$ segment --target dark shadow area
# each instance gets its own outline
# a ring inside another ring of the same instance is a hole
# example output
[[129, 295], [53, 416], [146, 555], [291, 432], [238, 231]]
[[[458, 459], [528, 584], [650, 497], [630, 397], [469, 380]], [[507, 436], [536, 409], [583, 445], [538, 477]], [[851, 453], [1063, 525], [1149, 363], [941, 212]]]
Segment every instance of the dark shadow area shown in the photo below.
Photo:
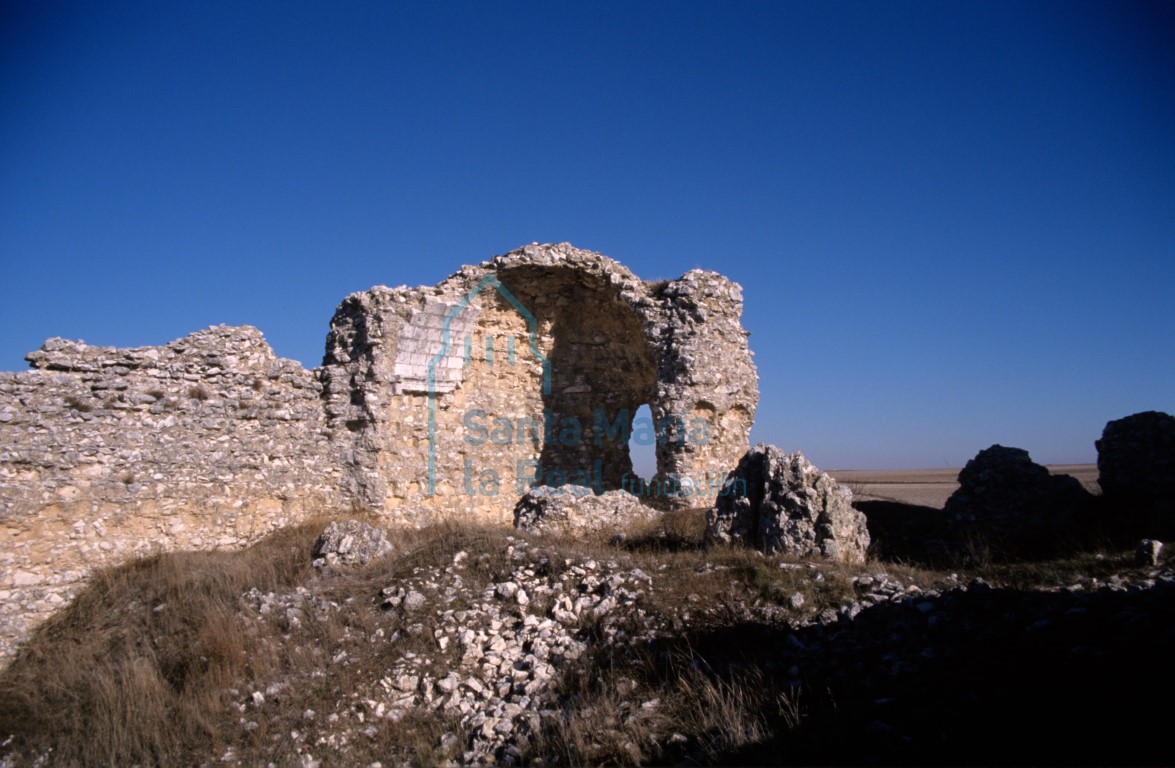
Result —
[[926, 565], [937, 559], [942, 561], [944, 554], [943, 544], [939, 543], [943, 534], [943, 513], [941, 509], [895, 501], [872, 500], [868, 501], [854, 500], [853, 507], [865, 514], [871, 541], [870, 555], [880, 560]]
[[[1175, 586], [1161, 583], [1153, 589], [1089, 594], [995, 590], [980, 584], [936, 597], [868, 607], [853, 620], [792, 630], [785, 626], [744, 623], [657, 641], [649, 651], [651, 683], [671, 687], [686, 664], [725, 685], [750, 674], [761, 680], [762, 712], [770, 736], [751, 747], [718, 755], [717, 763], [733, 765], [830, 765], [909, 764], [932, 765], [1169, 765], [1169, 700], [1175, 673], [1171, 650], [1175, 635]], [[690, 750], [696, 739], [664, 754], [666, 765], [700, 758]]]
[[1141, 538], [1153, 538], [1165, 541], [1175, 540], [1175, 502], [1140, 494], [1117, 493], [1094, 497], [1091, 504], [1091, 519], [1099, 536], [1117, 546], [1131, 546]]
[[937, 508], [884, 500], [854, 500], [853, 507], [865, 514], [871, 540], [870, 555], [878, 560], [934, 568], [974, 567], [995, 563], [1033, 562], [1066, 557], [1094, 551], [1132, 549], [1142, 538], [1175, 539], [1175, 513], [1150, 500], [1084, 495], [1072, 503], [1063, 515], [1055, 515], [1051, 525], [1027, 521], [1022, 529], [1015, 531], [1016, 545], [1011, 547], [1006, 537], [1002, 540], [979, 528], [951, 528], [949, 513]]

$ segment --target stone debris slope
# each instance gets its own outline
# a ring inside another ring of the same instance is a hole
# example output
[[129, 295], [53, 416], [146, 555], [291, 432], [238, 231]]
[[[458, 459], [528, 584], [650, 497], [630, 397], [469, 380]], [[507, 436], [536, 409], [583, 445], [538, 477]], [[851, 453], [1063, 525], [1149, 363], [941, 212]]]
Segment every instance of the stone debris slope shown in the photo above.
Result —
[[[469, 739], [460, 745], [460, 764], [518, 759], [517, 738], [539, 733], [545, 722], [560, 716], [552, 689], [559, 676], [587, 650], [589, 625], [601, 642], [609, 643], [625, 633], [612, 625], [617, 616], [643, 621], [647, 618], [642, 604], [653, 582], [640, 568], [625, 569], [615, 561], [552, 562], [522, 539], [510, 538], [506, 556], [512, 568], [504, 578], [471, 595], [468, 583], [469, 553], [459, 550], [445, 567], [416, 568], [410, 576], [381, 590], [381, 609], [403, 630], [376, 631], [371, 637], [354, 640], [386, 646], [390, 664], [380, 678], [367, 681], [337, 701], [330, 711], [311, 713], [297, 735], [295, 749], [309, 765], [325, 752], [345, 754], [350, 744], [375, 735], [379, 720], [398, 721], [416, 710], [448, 715]], [[256, 620], [282, 616], [289, 627], [288, 641], [295, 644], [306, 613], [344, 609], [304, 588], [286, 595], [251, 593], [244, 596], [242, 610]], [[276, 680], [263, 691], [242, 693], [240, 726], [251, 731], [265, 715], [265, 695], [276, 695], [298, 681]], [[448, 732], [437, 747], [457, 755], [457, 734]], [[410, 639], [427, 641], [428, 650], [396, 652]], [[332, 666], [345, 668], [350, 662], [345, 648], [331, 659]], [[233, 762], [232, 750], [222, 755], [222, 762]]]
[[[604, 653], [622, 667], [633, 659], [687, 653], [696, 669], [720, 681], [742, 669], [758, 670], [782, 696], [803, 696], [812, 718], [826, 717], [824, 691], [839, 697], [837, 727], [857, 729], [839, 754], [849, 761], [951, 759], [935, 738], [943, 717], [911, 715], [938, 698], [969, 714], [975, 724], [1004, 721], [981, 707], [995, 706], [989, 686], [1009, 669], [1027, 675], [1026, 664], [1049, 669], [1053, 655], [1100, 683], [1130, 640], [1144, 659], [1175, 632], [1168, 609], [1175, 608], [1175, 574], [1166, 565], [1143, 568], [1026, 589], [995, 588], [984, 579], [962, 579], [956, 574], [898, 576], [873, 567], [856, 568], [839, 603], [821, 602], [812, 588], [845, 577], [842, 564], [763, 560], [799, 587], [768, 601], [741, 586], [738, 569], [702, 560], [693, 573], [699, 592], [708, 579], [731, 583], [738, 596], [720, 603], [689, 593], [683, 602], [665, 601], [663, 593], [683, 591], [679, 576], [634, 566], [623, 549], [615, 559], [564, 557], [521, 536], [510, 536], [498, 577], [483, 587], [477, 573], [493, 556], [458, 550], [446, 564], [420, 567], [380, 589], [377, 595], [387, 626], [341, 643], [319, 673], [327, 679], [346, 670], [365, 645], [379, 647], [387, 666], [331, 698], [329, 705], [306, 713], [298, 729], [273, 736], [306, 765], [334, 764], [376, 737], [382, 725], [435, 714], [450, 726], [436, 738], [435, 751], [448, 765], [521, 764], [534, 759], [533, 745], [576, 711], [562, 681]], [[289, 628], [284, 642], [300, 644], [307, 614], [348, 609], [313, 590], [301, 588], [287, 594], [246, 593], [240, 609], [253, 622], [280, 620]], [[682, 734], [672, 727], [647, 745], [631, 746], [633, 761], [674, 759], [710, 761], [714, 747], [700, 734]], [[278, 678], [254, 691], [238, 691], [241, 729], [247, 733], [263, 727], [269, 702], [314, 681]], [[629, 707], [650, 717], [661, 701], [641, 687]], [[1030, 694], [1026, 700], [1054, 704], [1063, 690]], [[250, 762], [229, 749], [217, 757], [219, 763]], [[1045, 713], [1041, 728], [1061, 728]], [[800, 751], [795, 762], [806, 762], [819, 756]], [[1024, 686], [1025, 681], [1008, 678], [1002, 685]], [[991, 680], [965, 672], [973, 665]], [[755, 749], [774, 750], [770, 738]]]

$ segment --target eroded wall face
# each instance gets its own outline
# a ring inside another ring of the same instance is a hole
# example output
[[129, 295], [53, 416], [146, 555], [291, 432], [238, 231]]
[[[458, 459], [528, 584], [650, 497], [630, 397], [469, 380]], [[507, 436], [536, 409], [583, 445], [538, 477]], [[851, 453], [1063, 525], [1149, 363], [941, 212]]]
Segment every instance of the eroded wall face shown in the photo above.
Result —
[[[696, 270], [663, 285], [645, 284], [615, 262], [581, 251], [554, 252], [537, 246], [461, 272], [433, 289], [377, 289], [349, 297], [334, 319], [324, 372], [334, 433], [355, 457], [359, 496], [372, 508], [400, 522], [423, 524], [440, 515], [467, 513], [489, 520], [509, 521], [515, 501], [531, 484], [580, 484], [603, 490], [623, 488], [661, 506], [705, 506], [711, 502], [729, 471], [745, 451], [757, 401], [757, 378], [740, 319], [742, 300], [740, 287], [717, 274]], [[654, 414], [659, 473], [650, 482], [634, 477], [628, 446], [633, 415], [646, 402]]]
[[[316, 515], [363, 509], [396, 524], [419, 526], [454, 516], [509, 524], [517, 498], [532, 484], [580, 484], [604, 491], [622, 487], [659, 506], [706, 506], [745, 450], [757, 400], [757, 378], [740, 319], [742, 296], [737, 285], [714, 273], [693, 270], [678, 280], [649, 285], [609, 258], [562, 245], [529, 246], [460, 272], [433, 288], [373, 288], [345, 298], [332, 319], [322, 368], [311, 371], [276, 357], [255, 328], [211, 328], [158, 348], [112, 349], [53, 339], [30, 357], [34, 370], [0, 376], [0, 648], [0, 659], [44, 616], [63, 604], [93, 569], [159, 550], [244, 546], [273, 529]], [[647, 484], [632, 476], [627, 441], [636, 409], [648, 402], [658, 423], [658, 476]]]
[[389, 519], [417, 525], [466, 513], [484, 520], [509, 523], [516, 500], [532, 486], [575, 484], [606, 490], [620, 488], [631, 471], [627, 438], [637, 406], [651, 399], [658, 360], [635, 314], [607, 281], [563, 267], [528, 267], [467, 274], [432, 292], [380, 289], [352, 298], [336, 317], [325, 371], [335, 422], [347, 426], [336, 434], [357, 453], [375, 451], [364, 498]]
[[463, 308], [456, 301], [450, 304], [451, 319], [467, 318], [460, 331], [450, 322], [450, 355], [443, 356], [435, 346], [429, 358], [435, 370], [446, 356], [461, 362], [451, 386], [429, 398], [428, 392], [410, 391], [390, 398], [384, 410], [380, 467], [389, 484], [384, 514], [417, 525], [448, 517], [467, 516], [490, 522], [510, 523], [513, 505], [532, 474], [543, 437], [541, 397], [543, 366], [530, 344], [527, 321], [493, 290], [481, 293], [470, 306]]
[[542, 347], [550, 365], [551, 383], [541, 402], [548, 427], [540, 455], [540, 484], [559, 485], [565, 482], [590, 486], [597, 490], [611, 490], [634, 484], [629, 449], [629, 434], [637, 408], [652, 399], [659, 357], [633, 308], [622, 295], [620, 287], [605, 276], [559, 267], [526, 266], [500, 271], [501, 280], [535, 314], [543, 331]]
[[347, 507], [341, 465], [331, 453], [317, 379], [295, 362], [277, 359], [255, 328], [213, 328], [161, 347], [114, 349], [53, 340], [30, 356], [34, 371], [0, 375], [0, 529], [0, 657], [9, 653], [11, 640], [68, 600], [76, 586], [94, 569], [162, 550], [238, 547], [311, 514], [330, 514]]

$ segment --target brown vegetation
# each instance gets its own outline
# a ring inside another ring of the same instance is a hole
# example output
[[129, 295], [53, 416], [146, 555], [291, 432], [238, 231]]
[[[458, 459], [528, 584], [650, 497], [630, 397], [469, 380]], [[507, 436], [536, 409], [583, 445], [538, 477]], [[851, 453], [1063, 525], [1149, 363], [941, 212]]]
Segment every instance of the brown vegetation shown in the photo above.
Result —
[[[227, 756], [246, 764], [295, 763], [299, 743], [328, 728], [314, 713], [328, 713], [362, 686], [387, 674], [395, 656], [414, 652], [440, 667], [457, 664], [456, 649], [438, 649], [429, 626], [412, 635], [404, 617], [380, 609], [382, 591], [430, 567], [444, 566], [460, 551], [468, 553], [467, 593], [471, 599], [509, 571], [509, 543], [524, 538], [556, 568], [595, 557], [651, 573], [655, 585], [643, 605], [650, 624], [665, 628], [652, 642], [596, 643], [555, 684], [561, 715], [518, 741], [518, 758], [532, 764], [613, 764], [781, 760], [781, 744], [796, 749], [790, 761], [816, 760], [818, 746], [839, 738], [836, 691], [798, 686], [768, 661], [792, 623], [855, 600], [854, 577], [885, 569], [891, 577], [928, 588], [981, 573], [991, 581], [1021, 588], [1107, 575], [1125, 566], [1113, 556], [1091, 554], [1060, 562], [993, 567], [961, 576], [891, 563], [860, 566], [800, 563], [743, 549], [702, 547], [703, 510], [668, 513], [662, 521], [611, 539], [529, 537], [509, 529], [450, 524], [397, 533], [394, 553], [352, 570], [321, 572], [311, 566], [308, 554], [323, 520], [283, 531], [242, 552], [168, 553], [103, 572], [68, 608], [42, 627], [0, 679], [0, 754], [19, 765], [43, 758], [52, 765], [170, 765], [214, 762]], [[326, 764], [439, 764], [460, 759], [468, 737], [455, 717], [419, 710], [400, 719], [373, 718], [366, 739], [325, 758]], [[306, 590], [311, 611], [257, 616], [246, 595]], [[602, 637], [604, 628], [586, 618], [577, 630], [586, 641]], [[629, 617], [613, 628], [634, 638], [649, 634]], [[264, 714], [249, 707], [253, 694], [267, 698]]]

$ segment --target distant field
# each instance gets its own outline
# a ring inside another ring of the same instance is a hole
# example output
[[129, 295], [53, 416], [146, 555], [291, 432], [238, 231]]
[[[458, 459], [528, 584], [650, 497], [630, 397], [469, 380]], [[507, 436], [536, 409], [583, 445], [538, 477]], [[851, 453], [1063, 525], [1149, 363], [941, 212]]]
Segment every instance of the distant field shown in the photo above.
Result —
[[[949, 497], [958, 487], [957, 478], [960, 469], [878, 470], [833, 470], [829, 473], [840, 482], [847, 484], [853, 489], [857, 498], [868, 500], [885, 500], [941, 508]], [[1068, 474], [1075, 477], [1091, 490], [1097, 490], [1097, 467], [1093, 464], [1075, 465], [1049, 465], [1049, 470], [1054, 474]]]

